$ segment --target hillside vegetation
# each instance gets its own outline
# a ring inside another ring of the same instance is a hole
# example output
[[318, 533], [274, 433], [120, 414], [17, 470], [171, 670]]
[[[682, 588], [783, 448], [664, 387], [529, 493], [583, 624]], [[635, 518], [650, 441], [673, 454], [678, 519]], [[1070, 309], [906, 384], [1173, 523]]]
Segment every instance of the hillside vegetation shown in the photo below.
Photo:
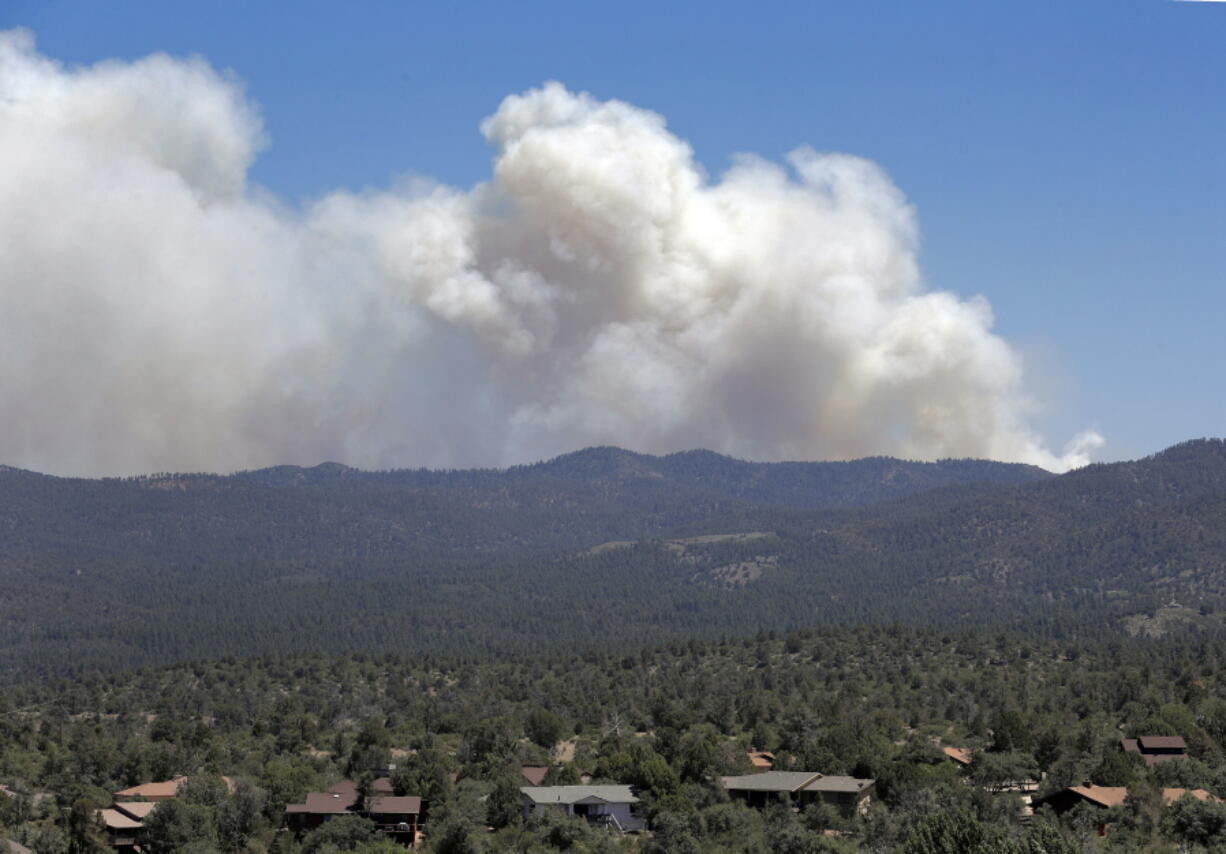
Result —
[[908, 462], [879, 458], [843, 463], [748, 463], [701, 451], [655, 457], [600, 447], [510, 470], [361, 472], [331, 463], [311, 468], [282, 467], [232, 475], [161, 475], [126, 479], [76, 480], [0, 468], [0, 666], [11, 671], [57, 671], [264, 652], [389, 651], [483, 653], [601, 647], [840, 621], [903, 621], [954, 626], [1012, 626], [1049, 636], [1114, 630], [1173, 606], [1186, 617], [1164, 625], [1216, 627], [1222, 601], [1226, 555], [1226, 444], [1203, 439], [1136, 462], [1096, 465], [1058, 477], [1031, 467], [978, 461]]

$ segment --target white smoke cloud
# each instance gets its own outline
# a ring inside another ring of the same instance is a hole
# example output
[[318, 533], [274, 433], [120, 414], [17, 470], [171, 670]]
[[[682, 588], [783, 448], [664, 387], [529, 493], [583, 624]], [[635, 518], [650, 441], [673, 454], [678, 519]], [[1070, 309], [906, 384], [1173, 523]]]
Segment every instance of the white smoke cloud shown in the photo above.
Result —
[[992, 329], [988, 303], [925, 289], [917, 270], [914, 213], [880, 168], [860, 158], [797, 149], [783, 166], [747, 155], [713, 182], [658, 115], [617, 101], [602, 102], [554, 84], [507, 98], [481, 129], [496, 150], [492, 179], [468, 192], [416, 180], [379, 194], [334, 193], [305, 210], [290, 209], [248, 183], [246, 174], [264, 138], [260, 120], [237, 84], [202, 62], [160, 56], [69, 70], [38, 54], [28, 32], [0, 33], [0, 462], [59, 473], [108, 474], [161, 470], [223, 470], [334, 459], [365, 467], [499, 465], [533, 460], [598, 442], [658, 453], [701, 446], [753, 459], [974, 456], [1031, 462], [1055, 470], [1081, 465], [1102, 439], [1086, 433], [1057, 456], [1028, 429], [1019, 357]]

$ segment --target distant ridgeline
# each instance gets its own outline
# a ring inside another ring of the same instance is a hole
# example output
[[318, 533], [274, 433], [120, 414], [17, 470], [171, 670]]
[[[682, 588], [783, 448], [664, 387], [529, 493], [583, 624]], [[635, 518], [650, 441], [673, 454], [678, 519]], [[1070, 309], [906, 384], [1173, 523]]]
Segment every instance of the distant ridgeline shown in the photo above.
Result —
[[1048, 637], [1109, 630], [1148, 633], [1220, 628], [1226, 565], [1226, 443], [1202, 439], [1135, 462], [1094, 465], [1059, 477], [1030, 466], [969, 460], [916, 463], [878, 457], [846, 463], [748, 463], [701, 450], [657, 457], [598, 447], [512, 470], [362, 472], [342, 466], [280, 467], [228, 476], [171, 475], [95, 480], [57, 478], [0, 466], [0, 670], [56, 672], [267, 652], [403, 651], [469, 654], [598, 648], [839, 622], [890, 622], [1014, 629]]

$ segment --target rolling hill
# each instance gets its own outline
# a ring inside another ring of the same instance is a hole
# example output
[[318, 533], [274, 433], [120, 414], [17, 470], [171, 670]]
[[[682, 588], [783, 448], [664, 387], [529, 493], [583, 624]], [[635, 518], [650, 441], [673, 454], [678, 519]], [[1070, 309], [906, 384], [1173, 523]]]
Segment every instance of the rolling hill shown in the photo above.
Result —
[[699, 450], [658, 457], [594, 447], [542, 463], [505, 470], [364, 472], [329, 463], [311, 468], [280, 467], [230, 475], [174, 474], [82, 481], [0, 467], [0, 667], [16, 671], [128, 665], [253, 652], [374, 650], [476, 652], [605, 646], [680, 636], [854, 621], [1024, 627], [1041, 634], [1119, 630], [1123, 619], [1177, 603], [1190, 622], [1215, 625], [1226, 574], [1226, 443], [1201, 439], [1142, 460], [1093, 466], [1057, 477], [1034, 467], [969, 460], [918, 463], [879, 458], [843, 463], [750, 463]]

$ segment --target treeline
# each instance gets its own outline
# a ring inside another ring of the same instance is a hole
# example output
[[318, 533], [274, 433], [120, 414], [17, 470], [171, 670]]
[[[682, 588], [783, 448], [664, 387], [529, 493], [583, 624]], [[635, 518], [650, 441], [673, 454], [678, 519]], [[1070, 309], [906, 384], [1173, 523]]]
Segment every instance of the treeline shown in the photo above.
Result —
[[[43, 854], [90, 850], [100, 839], [90, 816], [120, 787], [187, 774], [205, 781], [178, 806], [158, 811], [150, 852], [366, 850], [365, 827], [349, 822], [300, 843], [277, 831], [285, 805], [342, 778], [361, 779], [392, 763], [395, 789], [427, 799], [429, 845], [435, 851], [996, 851], [1163, 850], [1167, 844], [1192, 852], [1226, 844], [1226, 809], [1213, 802], [1164, 810], [1145, 795], [1167, 785], [1226, 794], [1226, 643], [1212, 640], [1050, 641], [1012, 634], [922, 630], [896, 626], [851, 629], [839, 627], [653, 645], [615, 653], [492, 657], [388, 654], [261, 656], [120, 672], [83, 672], [70, 681], [13, 683], [0, 696], [0, 779], [18, 796], [0, 799], [0, 832]], [[850, 818], [826, 809], [755, 811], [729, 801], [712, 778], [747, 771], [746, 749], [774, 750], [780, 767], [876, 779], [876, 798], [867, 816]], [[578, 782], [581, 776], [640, 787], [652, 833], [623, 840], [583, 824], [547, 817], [525, 824], [519, 815], [520, 764], [550, 764], [549, 782]], [[990, 792], [1008, 781], [1040, 775], [1043, 793], [1088, 779], [1102, 785], [1129, 785], [1137, 794], [1132, 806], [1114, 811], [1108, 838], [1097, 837], [1098, 816], [1081, 810], [1062, 822], [1044, 814], [1024, 823], [1017, 794]], [[1193, 758], [1147, 768], [1128, 759], [1117, 747], [1121, 736], [1183, 735]], [[940, 744], [974, 748], [976, 761], [963, 771], [941, 754]], [[207, 781], [222, 774], [241, 780], [234, 795]]]

